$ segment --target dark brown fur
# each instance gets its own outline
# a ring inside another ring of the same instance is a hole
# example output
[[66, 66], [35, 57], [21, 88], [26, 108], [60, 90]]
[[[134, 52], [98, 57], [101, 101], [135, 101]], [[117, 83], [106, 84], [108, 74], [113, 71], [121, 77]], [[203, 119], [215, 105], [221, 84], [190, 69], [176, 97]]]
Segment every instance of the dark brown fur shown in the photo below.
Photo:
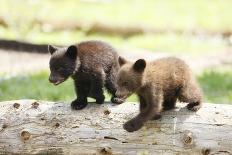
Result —
[[157, 119], [161, 117], [161, 110], [168, 110], [174, 108], [177, 100], [188, 103], [187, 107], [189, 110], [196, 111], [201, 107], [202, 103], [202, 94], [201, 90], [198, 85], [189, 68], [185, 62], [177, 58], [172, 57], [159, 59], [155, 61], [147, 63], [145, 60], [141, 59], [137, 60], [135, 63], [129, 62], [123, 58], [119, 57], [119, 62], [121, 66], [117, 77], [117, 81], [118, 89], [115, 96], [125, 99], [133, 93], [135, 93], [138, 95], [140, 103], [140, 113], [136, 117], [129, 121], [124, 124], [124, 127], [127, 131], [132, 132], [137, 130], [141, 128], [146, 121], [153, 119]]
[[91, 97], [96, 99], [96, 103], [101, 104], [103, 103], [105, 98], [103, 92], [104, 85], [108, 91], [108, 92], [112, 94], [112, 98], [111, 101], [115, 103], [120, 103], [121, 101], [115, 97], [116, 89], [115, 83], [116, 77], [117, 72], [119, 68], [118, 59], [118, 55], [116, 51], [108, 44], [104, 42], [98, 41], [86, 41], [78, 44], [67, 47], [62, 48], [58, 48], [50, 45], [49, 50], [52, 55], [50, 61], [50, 68], [51, 72], [49, 80], [56, 85], [61, 83], [71, 76], [74, 80], [75, 88], [77, 96], [77, 99], [72, 102], [71, 105], [73, 109], [80, 109], [84, 108], [87, 104], [87, 97]]

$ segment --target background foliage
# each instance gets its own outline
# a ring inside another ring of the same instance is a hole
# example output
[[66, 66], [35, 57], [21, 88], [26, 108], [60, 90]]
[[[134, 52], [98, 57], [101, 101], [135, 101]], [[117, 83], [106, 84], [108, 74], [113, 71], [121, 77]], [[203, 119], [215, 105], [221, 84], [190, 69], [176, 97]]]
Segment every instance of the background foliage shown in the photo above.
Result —
[[[231, 35], [232, 33], [232, 0], [193, 0], [189, 1], [181, 0], [164, 1], [162, 0], [147, 0], [143, 1], [139, 0], [68, 0], [64, 1], [60, 0], [0, 0], [0, 37], [6, 39], [14, 39], [38, 43], [49, 43], [66, 45], [83, 40], [92, 39], [97, 39], [104, 40], [121, 50], [125, 50], [132, 53], [134, 49], [139, 49], [151, 51], [155, 53], [166, 53], [169, 55], [194, 57], [195, 58], [202, 58], [211, 54], [222, 56], [227, 51], [231, 51], [232, 39]], [[25, 98], [31, 98], [47, 100], [72, 100], [74, 97], [74, 91], [71, 79], [56, 88], [48, 83], [48, 70], [39, 73], [19, 75], [6, 79], [7, 75], [3, 74], [0, 69], [0, 100], [7, 100]], [[225, 67], [220, 63], [220, 67], [207, 69], [198, 74], [198, 79], [205, 93], [205, 101], [209, 102], [226, 103], [232, 103], [232, 73], [231, 69], [220, 69]], [[128, 100], [135, 101], [137, 97], [133, 96]], [[206, 57], [205, 62], [209, 61]]]

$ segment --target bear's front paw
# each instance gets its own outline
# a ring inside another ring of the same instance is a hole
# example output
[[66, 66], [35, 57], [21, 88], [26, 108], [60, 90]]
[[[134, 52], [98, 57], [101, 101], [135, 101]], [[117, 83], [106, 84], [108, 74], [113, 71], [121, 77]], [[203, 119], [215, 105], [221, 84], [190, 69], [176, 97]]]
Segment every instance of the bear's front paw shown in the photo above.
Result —
[[121, 103], [125, 102], [125, 100], [121, 98], [116, 97], [112, 97], [111, 100], [112, 103], [119, 104], [123, 104]]
[[202, 106], [199, 102], [193, 102], [195, 103], [190, 103], [187, 105], [187, 109], [192, 111], [196, 111], [195, 112], [199, 110]]
[[162, 115], [160, 114], [155, 114], [157, 115], [153, 116], [152, 120], [157, 120], [162, 118]]
[[99, 104], [103, 104], [105, 99], [105, 96], [100, 96], [96, 98], [96, 103]]
[[133, 120], [129, 120], [131, 121], [126, 122], [123, 126], [124, 129], [129, 132], [133, 132], [139, 130], [143, 125], [144, 124], [139, 121]]
[[87, 105], [87, 103], [86, 102], [82, 102], [78, 100], [74, 100], [73, 102], [72, 100], [71, 107], [72, 109], [76, 110], [80, 110], [86, 107]]

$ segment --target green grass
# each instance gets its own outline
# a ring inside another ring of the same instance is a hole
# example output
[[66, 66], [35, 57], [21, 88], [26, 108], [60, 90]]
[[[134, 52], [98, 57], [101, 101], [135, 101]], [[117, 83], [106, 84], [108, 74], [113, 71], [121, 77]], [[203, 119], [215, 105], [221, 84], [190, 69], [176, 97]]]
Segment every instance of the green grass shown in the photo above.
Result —
[[[126, 38], [116, 35], [110, 35], [95, 33], [97, 34], [87, 35], [83, 32], [79, 31], [71, 31], [67, 30], [67, 31], [52, 32], [46, 33], [35, 30], [33, 32], [28, 34], [26, 40], [30, 40], [30, 42], [39, 43], [45, 43], [63, 45], [67, 45], [84, 40], [90, 40], [94, 39], [99, 40], [103, 40], [110, 43], [115, 47], [121, 49], [132, 49], [137, 48], [146, 49], [155, 52], [166, 52], [172, 55], [178, 55], [185, 54], [193, 56], [201, 56], [204, 54], [223, 51], [229, 47], [227, 41], [217, 37], [211, 37], [206, 39], [202, 38], [202, 39], [192, 36], [187, 35], [165, 34], [154, 34], [136, 35]], [[17, 33], [8, 29], [2, 28], [0, 26], [0, 36], [4, 36], [10, 39], [14, 39], [17, 35]]]
[[201, 85], [204, 91], [205, 95], [205, 99], [207, 102], [220, 103], [232, 104], [232, 72], [222, 71], [214, 72], [216, 71], [207, 71], [204, 73], [198, 78]]
[[[53, 101], [72, 101], [75, 97], [73, 83], [71, 79], [57, 86], [52, 85], [48, 81], [48, 72], [42, 72], [36, 74], [25, 76], [19, 76], [4, 80], [0, 80], [0, 101], [7, 100], [26, 99], [48, 100]], [[232, 71], [206, 71], [198, 77], [200, 84], [203, 89], [204, 93], [204, 102], [221, 103], [228, 104], [232, 104]], [[134, 95], [127, 99], [127, 101], [137, 101], [136, 95]], [[106, 93], [106, 101], [109, 101], [110, 97]]]
[[[2, 80], [0, 80], [0, 101], [8, 100], [27, 99], [47, 100], [52, 101], [70, 101], [76, 98], [75, 94], [74, 87], [72, 79], [69, 79], [61, 84], [57, 86], [55, 86], [48, 81], [48, 76], [49, 76], [47, 72], [41, 72], [39, 73], [33, 74], [25, 76], [19, 76], [8, 79]], [[135, 101], [136, 98], [137, 97], [133, 96], [129, 98], [129, 101]], [[106, 101], [110, 101], [110, 97], [106, 92]], [[93, 101], [93, 99], [89, 98], [89, 101]]]
[[227, 46], [226, 42], [220, 39], [211, 37], [212, 38], [204, 39], [199, 39], [199, 38], [187, 35], [166, 34], [159, 34], [155, 35], [142, 35], [134, 36], [128, 39], [126, 43], [128, 46], [146, 49], [153, 50], [151, 51], [167, 52], [171, 54], [172, 55], [178, 55], [185, 54], [193, 56], [203, 56], [201, 55], [225, 50]]
[[232, 30], [232, 11], [231, 13], [232, 4], [231, 0], [191, 0], [193, 1], [179, 0], [166, 1], [160, 0], [148, 0], [144, 1], [138, 0], [114, 0], [106, 2], [90, 2], [78, 0], [65, 0], [67, 1], [57, 0], [36, 1], [26, 0], [21, 1], [13, 0], [1, 0], [0, 5], [0, 15], [6, 18], [10, 18], [7, 20], [13, 25], [18, 25], [13, 21], [22, 22], [30, 22], [34, 18], [50, 20], [57, 20], [57, 15], [60, 19], [78, 21], [91, 21], [106, 22], [119, 25], [123, 24], [126, 25], [147, 25], [158, 28], [190, 29], [193, 28], [211, 30], [213, 31]]
[[49, 83], [48, 78], [48, 73], [46, 72], [42, 72], [40, 73], [31, 75], [14, 77], [6, 80], [2, 80], [0, 83], [0, 100], [6, 100], [29, 99], [33, 99], [50, 100], [54, 101], [65, 100], [69, 100], [74, 97], [74, 91], [73, 86], [71, 81], [69, 80], [61, 85], [60, 85], [56, 87]]
[[[0, 17], [5, 19], [10, 26], [9, 28], [0, 27], [0, 36], [9, 39], [15, 39], [29, 41], [35, 43], [53, 43], [66, 45], [84, 40], [95, 39], [105, 40], [118, 48], [139, 48], [148, 49], [153, 51], [168, 52], [173, 55], [180, 54], [187, 54], [193, 56], [200, 56], [202, 53], [207, 54], [211, 52], [220, 52], [230, 47], [228, 41], [219, 36], [210, 37], [204, 36], [195, 36], [187, 33], [181, 34], [172, 34], [168, 30], [176, 29], [188, 32], [188, 30], [194, 29], [213, 32], [232, 31], [232, 1], [228, 0], [196, 0], [192, 1], [178, 0], [167, 1], [159, 0], [148, 0], [144, 1], [138, 0], [114, 0], [107, 2], [90, 2], [78, 0], [57, 1], [53, 0], [39, 1], [24, 0], [19, 2], [15, 0], [2, 0], [0, 3]], [[95, 22], [101, 22], [106, 24], [132, 26], [146, 26], [154, 28], [167, 30], [167, 33], [161, 34], [149, 34], [131, 36], [126, 38], [122, 36], [96, 33], [90, 35], [86, 34], [85, 30], [80, 31], [74, 30], [53, 31], [45, 26], [41, 27], [33, 22], [35, 19], [52, 20], [79, 21], [88, 23]]]

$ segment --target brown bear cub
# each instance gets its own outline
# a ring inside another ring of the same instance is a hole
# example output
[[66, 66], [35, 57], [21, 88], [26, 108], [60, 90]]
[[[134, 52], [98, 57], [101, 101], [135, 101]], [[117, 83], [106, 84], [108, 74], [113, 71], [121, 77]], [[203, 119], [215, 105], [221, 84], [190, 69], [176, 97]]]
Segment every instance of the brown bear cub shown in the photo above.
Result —
[[116, 89], [116, 75], [118, 71], [119, 67], [118, 59], [118, 55], [115, 49], [108, 44], [104, 42], [98, 41], [86, 41], [67, 47], [60, 48], [50, 45], [49, 44], [48, 49], [51, 54], [50, 62], [50, 69], [51, 73], [49, 79], [49, 81], [55, 85], [57, 85], [63, 82], [71, 76], [74, 79], [75, 89], [77, 97], [71, 104], [72, 108], [77, 110], [82, 109], [87, 106], [87, 97], [90, 97], [96, 99], [96, 103], [100, 104], [104, 103], [105, 98], [103, 92], [103, 87], [105, 87], [112, 96], [111, 101], [114, 103], [121, 103], [122, 101], [115, 97]]
[[130, 132], [136, 131], [141, 128], [146, 121], [153, 119], [157, 119], [161, 118], [161, 110], [168, 110], [174, 108], [177, 100], [188, 103], [187, 108], [192, 111], [196, 111], [200, 109], [202, 105], [202, 93], [187, 64], [183, 61], [177, 58], [171, 57], [166, 58], [162, 58], [152, 62], [147, 62], [143, 59], [139, 59], [134, 63], [128, 61], [121, 57], [119, 57], [119, 63], [121, 67], [118, 73], [117, 78], [117, 89], [116, 96], [120, 98], [125, 99], [133, 93], [137, 93], [140, 103], [140, 113], [134, 118], [124, 124], [124, 129]]

